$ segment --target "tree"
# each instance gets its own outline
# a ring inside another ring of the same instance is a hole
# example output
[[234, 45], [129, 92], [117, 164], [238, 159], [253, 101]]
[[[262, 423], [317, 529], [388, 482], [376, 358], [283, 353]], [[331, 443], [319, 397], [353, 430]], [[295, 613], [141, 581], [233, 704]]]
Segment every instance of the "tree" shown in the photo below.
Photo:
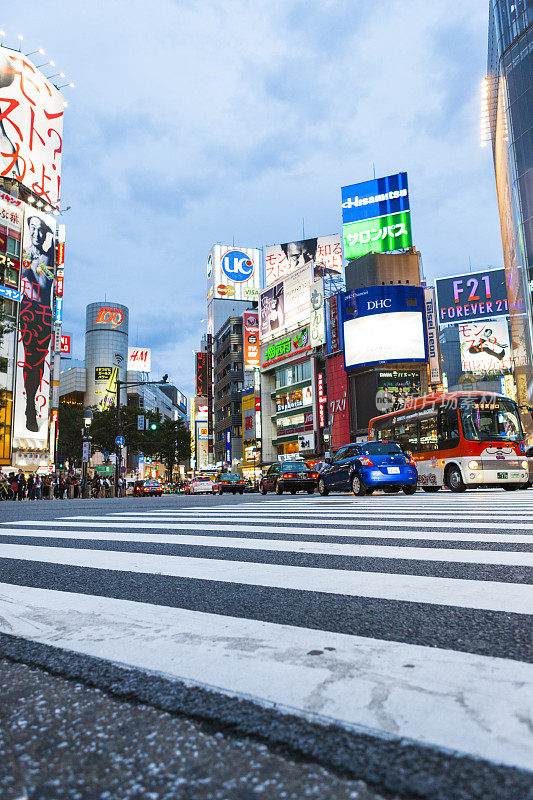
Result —
[[185, 423], [180, 418], [173, 420], [164, 418], [154, 433], [154, 443], [159, 460], [165, 464], [168, 480], [172, 480], [172, 476], [176, 465], [185, 461], [190, 457], [190, 433]]
[[61, 460], [68, 460], [70, 464], [80, 460], [82, 453], [82, 431], [84, 424], [84, 412], [82, 406], [61, 404], [60, 403], [58, 411], [58, 450]]

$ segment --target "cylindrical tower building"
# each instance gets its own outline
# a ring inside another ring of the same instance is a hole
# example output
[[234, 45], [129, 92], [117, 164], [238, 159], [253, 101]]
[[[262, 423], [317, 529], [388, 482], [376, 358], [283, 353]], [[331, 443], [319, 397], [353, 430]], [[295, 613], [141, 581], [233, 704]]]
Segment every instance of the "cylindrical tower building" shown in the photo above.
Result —
[[[126, 381], [127, 370], [129, 309], [125, 306], [116, 302], [104, 301], [90, 303], [86, 309], [85, 363], [87, 376], [87, 386], [85, 398], [85, 406], [97, 406], [102, 409], [116, 404], [116, 388], [117, 380]], [[126, 404], [126, 388], [121, 393], [121, 403]]]

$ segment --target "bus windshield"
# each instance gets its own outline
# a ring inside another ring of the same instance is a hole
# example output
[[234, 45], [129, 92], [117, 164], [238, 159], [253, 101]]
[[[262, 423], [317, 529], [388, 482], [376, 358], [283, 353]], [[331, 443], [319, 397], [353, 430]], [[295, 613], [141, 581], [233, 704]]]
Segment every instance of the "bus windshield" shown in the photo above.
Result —
[[512, 400], [506, 398], [486, 397], [477, 398], [461, 398], [459, 405], [462, 426], [465, 438], [469, 440], [484, 441], [494, 440], [501, 441], [520, 441], [525, 439], [516, 405]]

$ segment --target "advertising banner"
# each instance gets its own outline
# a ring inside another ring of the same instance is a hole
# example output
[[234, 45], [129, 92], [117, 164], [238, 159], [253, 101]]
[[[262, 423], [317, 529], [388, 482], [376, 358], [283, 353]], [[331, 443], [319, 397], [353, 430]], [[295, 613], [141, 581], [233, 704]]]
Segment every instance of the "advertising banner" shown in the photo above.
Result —
[[292, 409], [312, 405], [313, 401], [313, 393], [311, 385], [309, 385], [302, 388], [284, 392], [276, 395], [276, 412], [278, 413]]
[[371, 252], [382, 253], [412, 247], [412, 238], [410, 212], [406, 211], [343, 225], [344, 253], [346, 259], [354, 259]]
[[187, 408], [188, 406], [187, 401], [187, 397], [179, 390], [177, 390], [177, 404], [179, 409], [185, 413], [187, 413]]
[[44, 202], [56, 207], [59, 203], [60, 191], [64, 101], [60, 93], [22, 52], [2, 47], [0, 51], [0, 84], [1, 88], [0, 107], [0, 175], [14, 177], [41, 198]]
[[61, 337], [61, 341], [60, 350], [61, 354], [68, 355], [71, 353], [71, 336], [62, 334]]
[[377, 372], [377, 379], [378, 392], [376, 400], [376, 406], [381, 413], [386, 413], [403, 408], [409, 398], [421, 395], [421, 383], [420, 372], [413, 370], [388, 370]]
[[305, 326], [292, 333], [274, 341], [267, 345], [261, 347], [262, 357], [262, 362], [261, 367], [265, 367], [283, 360], [291, 356], [306, 352], [311, 348], [310, 341], [309, 330], [309, 326]]
[[242, 421], [243, 441], [250, 441], [256, 439], [255, 422], [256, 409], [255, 406], [255, 392], [253, 389], [242, 394]]
[[392, 362], [427, 361], [427, 352], [424, 319], [424, 298], [423, 289], [418, 287], [390, 285], [366, 288], [345, 292], [340, 295], [340, 307], [343, 325], [345, 368]]
[[426, 326], [430, 375], [430, 384], [435, 385], [441, 383], [441, 371], [439, 343], [435, 293], [434, 288], [424, 288], [424, 296], [426, 316]]
[[485, 320], [481, 322], [472, 322], [459, 325], [459, 338], [461, 354], [461, 364], [463, 372], [482, 373], [497, 373], [510, 370], [512, 366], [507, 318]]
[[342, 246], [340, 233], [328, 236], [320, 237], [265, 247], [265, 283], [266, 287], [304, 266], [311, 264], [314, 269], [314, 277], [319, 278], [327, 275], [338, 276], [342, 273]]
[[315, 449], [315, 435], [313, 431], [308, 433], [298, 435], [298, 446], [299, 452], [313, 452]]
[[14, 427], [14, 447], [32, 447], [41, 451], [47, 448], [48, 436], [51, 348], [52, 343], [54, 264], [56, 221], [54, 217], [27, 206], [23, 229], [21, 295], [17, 357], [16, 392]]
[[409, 203], [407, 173], [403, 172], [350, 185], [341, 188], [342, 202], [342, 219], [343, 225], [373, 218], [409, 211]]
[[151, 348], [128, 347], [127, 371], [137, 371], [150, 372], [151, 368]]
[[241, 300], [258, 300], [261, 278], [261, 252], [255, 248], [241, 248], [233, 246], [223, 246], [218, 244], [213, 246], [207, 261], [207, 269], [208, 295], [216, 299]]
[[502, 268], [455, 276], [436, 279], [437, 303], [439, 324], [459, 323], [471, 320], [487, 319], [509, 314], [505, 272]]
[[225, 433], [225, 461], [227, 464], [231, 464], [232, 451], [231, 446], [231, 429], [228, 428]]
[[311, 309], [309, 287], [313, 284], [314, 274], [312, 264], [308, 264], [262, 292], [260, 298], [261, 341], [267, 341], [275, 337], [281, 328], [290, 331], [300, 325], [309, 323]]
[[256, 309], [255, 311], [246, 311], [243, 315], [244, 358], [244, 370], [252, 370], [260, 366], [259, 324], [259, 313]]
[[325, 322], [324, 299], [324, 281], [322, 277], [309, 287], [310, 295], [310, 304], [311, 308], [310, 315], [310, 327], [311, 347], [317, 347], [322, 345], [326, 342]]

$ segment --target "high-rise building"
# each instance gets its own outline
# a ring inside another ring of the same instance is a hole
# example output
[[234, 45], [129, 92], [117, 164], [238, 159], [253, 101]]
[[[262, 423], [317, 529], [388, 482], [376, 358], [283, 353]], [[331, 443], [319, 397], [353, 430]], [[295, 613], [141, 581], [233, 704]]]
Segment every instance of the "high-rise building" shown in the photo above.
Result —
[[533, 360], [532, 309], [533, 274], [533, 5], [532, 0], [489, 0], [488, 71], [483, 86], [482, 144], [491, 140], [492, 145], [509, 303], [512, 349], [518, 400], [522, 403], [533, 402]]

